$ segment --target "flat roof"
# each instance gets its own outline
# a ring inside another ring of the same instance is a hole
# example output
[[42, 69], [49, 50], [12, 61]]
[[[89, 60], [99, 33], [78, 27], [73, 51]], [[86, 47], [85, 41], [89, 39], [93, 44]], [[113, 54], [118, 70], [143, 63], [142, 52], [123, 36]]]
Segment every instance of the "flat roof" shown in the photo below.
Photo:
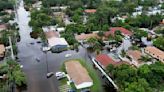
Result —
[[48, 42], [50, 47], [52, 47], [58, 45], [67, 45], [68, 47], [68, 45], [67, 41], [63, 38], [62, 38], [50, 37], [52, 38], [48, 38]]

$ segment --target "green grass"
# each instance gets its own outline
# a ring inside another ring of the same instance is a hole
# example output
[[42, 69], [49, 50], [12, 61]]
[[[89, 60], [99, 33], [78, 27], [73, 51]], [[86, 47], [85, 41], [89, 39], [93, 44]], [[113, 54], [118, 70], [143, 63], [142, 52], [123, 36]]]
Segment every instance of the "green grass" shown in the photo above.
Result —
[[[89, 74], [93, 81], [93, 86], [89, 89], [91, 89], [91, 92], [102, 92], [102, 84], [100, 79], [97, 74], [92, 65], [89, 64], [85, 61], [81, 59], [74, 59], [74, 61], [80, 62], [82, 66], [86, 68]], [[61, 68], [62, 71], [67, 71], [65, 69], [65, 65], [63, 64]], [[71, 87], [74, 88], [75, 88], [74, 84], [72, 82]], [[77, 90], [77, 92], [80, 92], [80, 90]], [[70, 61], [68, 60], [66, 61], [64, 62], [66, 62]]]

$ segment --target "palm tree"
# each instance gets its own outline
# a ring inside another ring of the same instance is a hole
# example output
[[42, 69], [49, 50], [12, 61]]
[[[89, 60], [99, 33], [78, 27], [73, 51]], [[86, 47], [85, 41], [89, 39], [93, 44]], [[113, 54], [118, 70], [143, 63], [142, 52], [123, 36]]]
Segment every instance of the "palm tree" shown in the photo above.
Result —
[[150, 57], [146, 55], [147, 56], [140, 56], [142, 57], [138, 60], [142, 61], [147, 62], [151, 61], [151, 58]]

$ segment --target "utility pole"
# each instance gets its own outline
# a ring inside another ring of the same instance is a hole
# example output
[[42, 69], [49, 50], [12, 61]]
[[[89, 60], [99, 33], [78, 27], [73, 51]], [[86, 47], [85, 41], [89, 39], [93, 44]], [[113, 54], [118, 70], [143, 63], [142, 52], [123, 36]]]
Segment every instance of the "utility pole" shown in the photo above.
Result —
[[11, 37], [10, 35], [8, 39], [9, 39], [10, 48], [11, 52], [11, 57], [14, 61], [15, 59], [12, 46]]

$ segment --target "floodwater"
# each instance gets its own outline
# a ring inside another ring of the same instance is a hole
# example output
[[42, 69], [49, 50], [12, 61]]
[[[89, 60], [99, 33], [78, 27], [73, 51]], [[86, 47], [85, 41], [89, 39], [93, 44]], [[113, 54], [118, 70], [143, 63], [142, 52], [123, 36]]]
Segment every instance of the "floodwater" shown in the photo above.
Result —
[[[17, 43], [18, 49], [18, 57], [21, 65], [22, 63], [23, 67], [23, 70], [25, 73], [27, 77], [27, 89], [22, 92], [59, 92], [58, 86], [59, 88], [59, 83], [55, 76], [52, 76], [52, 77], [48, 79], [46, 78], [47, 70], [46, 60], [46, 56], [41, 50], [41, 44], [39, 44], [36, 42], [40, 39], [34, 39], [30, 37], [30, 33], [32, 30], [32, 28], [28, 26], [28, 22], [30, 21], [30, 14], [24, 8], [23, 1], [21, 1], [19, 6], [17, 10], [18, 13], [16, 19], [20, 29], [19, 31], [21, 39], [19, 43]], [[71, 50], [66, 51], [61, 53], [54, 53], [48, 52], [47, 54], [48, 68], [50, 72], [54, 72], [60, 71], [60, 68], [64, 61], [70, 59], [77, 59], [75, 58], [85, 59], [90, 64], [92, 64], [90, 58], [85, 54], [87, 54], [85, 48], [81, 47], [79, 47], [79, 52], [78, 52]], [[114, 88], [107, 86], [104, 88], [108, 90], [107, 92], [110, 90], [114, 90], [112, 89]], [[65, 58], [66, 53], [67, 54], [72, 54], [72, 56], [68, 58]], [[40, 58], [40, 62], [38, 62], [37, 63], [36, 58]], [[116, 91], [109, 91], [111, 92], [115, 92]], [[34, 43], [33, 45], [29, 43]]]

